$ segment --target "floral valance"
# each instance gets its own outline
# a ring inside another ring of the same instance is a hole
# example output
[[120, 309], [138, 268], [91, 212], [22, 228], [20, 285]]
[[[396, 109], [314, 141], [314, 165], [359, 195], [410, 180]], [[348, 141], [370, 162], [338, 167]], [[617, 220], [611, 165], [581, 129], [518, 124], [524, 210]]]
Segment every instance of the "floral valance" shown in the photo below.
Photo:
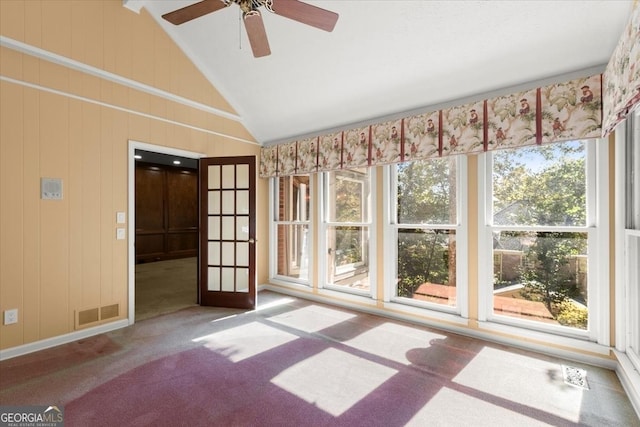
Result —
[[602, 74], [592, 76], [508, 95], [371, 125], [267, 147], [261, 148], [260, 177], [283, 176], [388, 164], [414, 160], [434, 158], [460, 154], [468, 154], [503, 148], [509, 148], [569, 140], [600, 137], [602, 133]]
[[604, 87], [605, 95], [603, 99], [603, 136], [608, 135], [640, 102], [640, 2], [635, 0], [631, 16], [607, 66], [604, 75]]

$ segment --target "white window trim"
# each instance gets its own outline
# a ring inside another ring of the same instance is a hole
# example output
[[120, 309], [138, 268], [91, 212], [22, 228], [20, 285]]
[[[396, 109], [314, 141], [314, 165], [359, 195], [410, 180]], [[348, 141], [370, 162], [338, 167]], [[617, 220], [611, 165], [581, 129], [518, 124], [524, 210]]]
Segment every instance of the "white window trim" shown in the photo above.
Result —
[[[309, 189], [310, 194], [309, 221], [275, 221], [275, 214], [279, 197], [276, 193], [278, 188], [276, 185], [280, 177], [274, 177], [269, 180], [269, 277], [270, 282], [283, 285], [291, 285], [302, 286], [307, 289], [311, 286], [315, 255], [315, 249], [312, 230], [313, 226], [314, 198], [312, 194], [314, 174], [310, 174]], [[309, 227], [308, 244], [308, 279], [303, 279], [277, 274], [278, 250], [278, 246], [277, 231], [278, 225], [302, 225], [307, 223]]]
[[616, 349], [624, 353], [627, 348], [627, 335], [630, 323], [629, 312], [630, 299], [626, 297], [628, 293], [627, 246], [625, 225], [626, 221], [626, 180], [625, 173], [626, 141], [628, 128], [625, 120], [615, 128], [615, 195], [625, 195], [625, 197], [616, 197], [615, 224], [615, 249], [616, 257], [614, 262], [615, 274], [615, 299]]
[[615, 344], [618, 367], [616, 371], [636, 409], [640, 408], [640, 349], [634, 349], [640, 342], [640, 316], [639, 312], [640, 270], [637, 263], [640, 258], [640, 230], [627, 229], [627, 191], [626, 187], [628, 180], [626, 173], [627, 152], [626, 147], [628, 139], [640, 141], [640, 111], [636, 110], [615, 128], [615, 192], [616, 196], [615, 205], [615, 258], [613, 267], [615, 268], [615, 323], [616, 327]]
[[640, 275], [638, 265], [638, 259], [640, 259], [640, 230], [625, 230], [625, 237], [626, 255], [624, 258], [626, 266], [624, 278], [627, 298], [623, 311], [626, 315], [626, 330], [625, 351], [637, 369], [640, 370], [640, 314], [638, 313], [640, 297], [640, 291], [638, 283], [640, 283]]
[[[469, 318], [468, 273], [468, 211], [462, 207], [466, 203], [468, 195], [467, 176], [467, 157], [462, 155], [458, 157], [456, 184], [457, 208], [455, 225], [427, 224], [419, 224], [414, 228], [422, 228], [455, 230], [456, 236], [456, 306], [452, 307], [421, 301], [415, 301], [408, 298], [396, 297], [396, 286], [397, 254], [395, 250], [391, 251], [384, 259], [385, 283], [383, 301], [389, 303], [389, 307], [413, 307], [433, 313], [439, 312], [451, 314], [465, 318]], [[396, 165], [386, 165], [383, 170], [383, 194], [385, 206], [383, 210], [384, 232], [384, 241], [388, 242], [387, 247], [391, 244], [396, 247], [398, 227], [396, 213], [396, 203], [395, 199], [396, 195], [394, 190], [397, 186], [396, 175], [391, 168]]]
[[[392, 192], [391, 189], [396, 187], [395, 174], [390, 173], [392, 165], [387, 165], [383, 167], [383, 181], [384, 183], [382, 191], [383, 201], [384, 205], [383, 210], [383, 241], [387, 243], [387, 248], [390, 242], [395, 242], [397, 237], [397, 233], [395, 228], [391, 226], [391, 222], [395, 215], [392, 211], [394, 208], [394, 203], [391, 203]], [[390, 303], [395, 293], [395, 273], [397, 261], [396, 256], [384, 257], [383, 263], [384, 277], [384, 288], [382, 297], [383, 303]]]
[[[328, 198], [325, 192], [328, 172], [322, 172], [318, 174], [318, 186], [319, 224], [319, 241], [317, 245], [319, 255], [316, 259], [318, 266], [318, 288], [320, 292], [337, 297], [348, 295], [356, 297], [377, 300], [377, 270], [375, 261], [377, 257], [377, 237], [376, 228], [377, 220], [376, 167], [369, 167], [370, 185], [370, 197], [368, 209], [369, 217], [369, 223], [344, 223], [328, 222]], [[368, 271], [369, 291], [349, 288], [329, 283], [327, 275], [327, 257], [325, 256], [328, 252], [326, 235], [329, 227], [338, 225], [343, 226], [365, 226], [369, 228], [369, 245], [368, 252], [369, 266]]]
[[[628, 178], [626, 174], [627, 151], [626, 146], [628, 139], [640, 141], [640, 111], [637, 110], [625, 120], [617, 126], [615, 134], [616, 153], [615, 162], [616, 173], [615, 180], [615, 194], [623, 196], [616, 198], [615, 234], [616, 250], [615, 266], [616, 278], [615, 289], [616, 299], [615, 303], [616, 323], [616, 349], [626, 355], [636, 370], [640, 370], [640, 348], [633, 348], [640, 346], [640, 315], [638, 311], [640, 287], [640, 270], [637, 263], [640, 258], [640, 231], [626, 228], [627, 201], [626, 197], [627, 191], [626, 186]], [[629, 120], [634, 121], [630, 125]]]
[[[596, 184], [594, 189], [597, 193], [591, 195], [594, 199], [596, 218], [594, 224], [596, 228], [597, 244], [594, 251], [594, 256], [589, 259], [594, 262], [589, 266], [592, 270], [597, 267], [595, 280], [589, 280], [589, 300], [593, 301], [592, 295], [595, 295], [597, 323], [597, 330], [593, 331], [592, 339], [601, 345], [610, 346], [611, 341], [610, 326], [610, 295], [611, 287], [610, 240], [609, 187], [610, 180], [609, 167], [609, 145], [607, 140], [599, 139], [589, 142], [595, 145], [596, 158], [591, 166], [595, 168]], [[592, 316], [590, 307], [590, 316]]]
[[[536, 227], [495, 227], [491, 225], [492, 211], [492, 164], [491, 153], [484, 153], [479, 156], [478, 169], [478, 200], [479, 204], [478, 227], [479, 232], [478, 257], [479, 321], [521, 328], [523, 337], [536, 338], [540, 333], [594, 341], [601, 345], [608, 346], [610, 342], [609, 313], [609, 303], [610, 279], [608, 262], [609, 254], [608, 143], [603, 140], [587, 140], [587, 227], [571, 227], [570, 231], [588, 231], [589, 252], [588, 257], [589, 272], [588, 289], [589, 329], [585, 331], [493, 314], [493, 268], [492, 239], [492, 230], [505, 228], [527, 230]], [[547, 227], [551, 229], [563, 231], [565, 227]]]

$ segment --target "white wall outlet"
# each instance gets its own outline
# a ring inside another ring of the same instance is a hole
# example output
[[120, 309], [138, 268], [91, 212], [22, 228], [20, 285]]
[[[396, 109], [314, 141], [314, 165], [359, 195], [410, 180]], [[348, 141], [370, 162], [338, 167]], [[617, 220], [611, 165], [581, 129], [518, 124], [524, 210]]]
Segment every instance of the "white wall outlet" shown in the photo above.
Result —
[[116, 222], [119, 224], [125, 224], [126, 220], [126, 217], [125, 212], [117, 212], [116, 218]]
[[117, 228], [116, 233], [116, 239], [119, 240], [125, 240], [126, 238], [126, 229], [124, 228]]
[[18, 323], [18, 309], [11, 309], [9, 310], [5, 310], [4, 313], [4, 325], [6, 325]]

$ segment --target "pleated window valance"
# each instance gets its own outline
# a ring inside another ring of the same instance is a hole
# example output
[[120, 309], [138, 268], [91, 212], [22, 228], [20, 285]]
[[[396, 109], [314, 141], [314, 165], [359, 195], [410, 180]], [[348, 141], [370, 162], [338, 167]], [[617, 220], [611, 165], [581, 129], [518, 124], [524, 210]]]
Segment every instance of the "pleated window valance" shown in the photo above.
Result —
[[283, 176], [388, 164], [462, 154], [470, 154], [504, 148], [512, 148], [577, 139], [598, 138], [607, 135], [640, 102], [640, 9], [636, 0], [631, 18], [604, 73], [516, 93], [358, 128], [346, 130], [262, 148], [259, 171], [261, 177]]
[[442, 157], [451, 155], [476, 153], [494, 149], [518, 147], [551, 142], [600, 137], [602, 119], [602, 76], [598, 75], [563, 83], [404, 118], [267, 147], [261, 148], [260, 177], [284, 176], [395, 163], [406, 161]]
[[640, 3], [636, 0], [633, 6], [633, 11], [630, 18], [607, 66], [604, 74], [603, 123], [603, 136], [608, 135], [629, 113], [635, 109], [640, 101]]

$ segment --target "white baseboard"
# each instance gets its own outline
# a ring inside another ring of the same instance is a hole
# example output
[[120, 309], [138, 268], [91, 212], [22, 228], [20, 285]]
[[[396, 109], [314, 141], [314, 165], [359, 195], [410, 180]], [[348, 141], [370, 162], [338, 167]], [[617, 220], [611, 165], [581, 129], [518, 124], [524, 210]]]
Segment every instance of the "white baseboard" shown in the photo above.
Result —
[[616, 369], [616, 373], [626, 392], [638, 416], [640, 417], [640, 374], [626, 354], [616, 350], [615, 352], [618, 362]]
[[57, 346], [111, 331], [129, 326], [128, 320], [124, 319], [90, 328], [84, 329], [66, 334], [14, 347], [4, 350], [0, 350], [0, 361], [24, 355], [41, 350]]

